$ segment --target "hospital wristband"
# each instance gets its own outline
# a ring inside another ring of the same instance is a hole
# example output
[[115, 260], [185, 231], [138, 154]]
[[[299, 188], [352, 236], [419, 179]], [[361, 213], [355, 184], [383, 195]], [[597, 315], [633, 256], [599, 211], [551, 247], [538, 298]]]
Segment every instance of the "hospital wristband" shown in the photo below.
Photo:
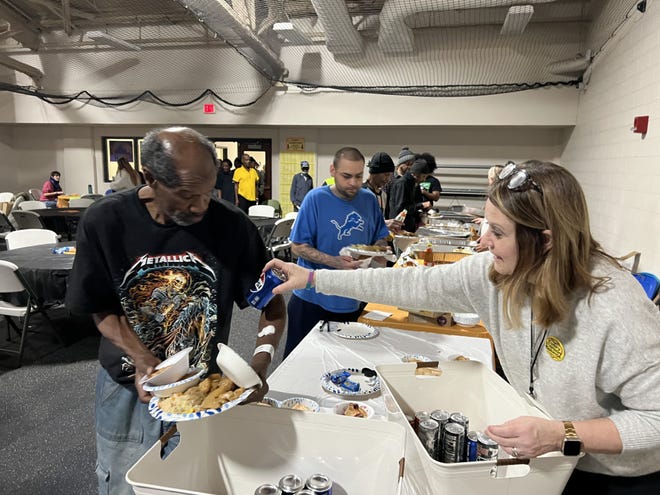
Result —
[[273, 358], [275, 350], [274, 346], [270, 344], [264, 344], [256, 347], [254, 351], [253, 356], [257, 356], [255, 355], [262, 352], [265, 352], [269, 354], [271, 359]]
[[310, 270], [308, 277], [307, 283], [305, 287], [305, 290], [309, 290], [314, 288], [315, 284], [314, 285], [315, 279], [315, 272], [314, 270]]

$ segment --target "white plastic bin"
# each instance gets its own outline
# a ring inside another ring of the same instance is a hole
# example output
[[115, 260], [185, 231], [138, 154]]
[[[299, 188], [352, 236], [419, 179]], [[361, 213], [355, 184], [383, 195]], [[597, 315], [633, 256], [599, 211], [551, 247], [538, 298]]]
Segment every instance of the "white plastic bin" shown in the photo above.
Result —
[[[462, 413], [470, 419], [470, 430], [484, 430], [487, 425], [499, 424], [522, 415], [548, 417], [532, 399], [522, 397], [505, 381], [482, 363], [474, 361], [452, 361], [439, 363], [442, 376], [415, 376], [416, 363], [377, 366], [389, 419], [404, 426], [407, 433], [406, 452], [406, 481], [414, 488], [416, 495], [472, 494], [479, 495], [552, 495], [561, 493], [577, 462], [578, 457], [566, 457], [556, 452], [522, 462], [510, 459], [504, 454], [499, 464], [494, 461], [469, 462], [452, 464], [439, 462], [430, 457], [407, 420], [405, 414], [413, 415], [417, 411], [432, 411], [438, 409]], [[509, 461], [516, 464], [506, 465]]]
[[161, 442], [157, 442], [127, 473], [126, 478], [137, 495], [176, 494], [209, 495], [252, 495], [257, 487], [265, 483], [276, 484], [282, 476], [294, 473], [305, 479], [316, 472], [326, 474], [334, 481], [333, 495], [393, 495], [397, 493], [405, 445], [405, 430], [395, 423], [252, 405], [246, 405], [233, 408], [221, 414], [199, 420], [177, 423], [181, 442], [165, 460], [160, 459]]

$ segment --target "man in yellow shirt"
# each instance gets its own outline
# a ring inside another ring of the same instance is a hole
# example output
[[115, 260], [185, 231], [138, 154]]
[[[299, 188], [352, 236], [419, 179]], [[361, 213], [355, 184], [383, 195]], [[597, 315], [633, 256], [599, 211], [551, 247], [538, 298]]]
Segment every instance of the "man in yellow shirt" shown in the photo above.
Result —
[[241, 162], [242, 166], [238, 168], [234, 171], [233, 181], [235, 186], [235, 204], [247, 214], [249, 207], [256, 204], [257, 200], [257, 184], [259, 180], [259, 176], [256, 170], [250, 164], [250, 157], [247, 153], [243, 153], [241, 157]]

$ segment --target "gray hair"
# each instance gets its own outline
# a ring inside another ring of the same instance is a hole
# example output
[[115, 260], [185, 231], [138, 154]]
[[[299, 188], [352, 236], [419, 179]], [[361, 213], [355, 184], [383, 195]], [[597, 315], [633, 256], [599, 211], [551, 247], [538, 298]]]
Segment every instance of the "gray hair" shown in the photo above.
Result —
[[153, 178], [169, 188], [173, 188], [180, 185], [180, 178], [177, 172], [171, 145], [163, 134], [170, 133], [177, 133], [184, 141], [196, 143], [208, 150], [211, 157], [216, 168], [218, 167], [218, 162], [215, 148], [212, 142], [196, 130], [186, 127], [169, 127], [151, 130], [146, 135], [141, 145], [141, 160], [142, 166], [150, 172]]

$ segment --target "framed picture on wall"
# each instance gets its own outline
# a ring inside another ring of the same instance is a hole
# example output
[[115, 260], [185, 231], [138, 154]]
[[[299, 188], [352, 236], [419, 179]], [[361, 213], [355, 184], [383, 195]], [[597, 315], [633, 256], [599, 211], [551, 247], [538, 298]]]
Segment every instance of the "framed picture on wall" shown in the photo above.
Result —
[[134, 167], [136, 171], [138, 171], [142, 170], [141, 153], [141, 149], [144, 139], [138, 139], [137, 142], [137, 153], [135, 158]]
[[103, 137], [104, 173], [104, 182], [111, 182], [117, 171], [117, 161], [122, 157], [127, 159], [131, 164], [135, 164], [135, 154], [136, 138], [129, 138]]

